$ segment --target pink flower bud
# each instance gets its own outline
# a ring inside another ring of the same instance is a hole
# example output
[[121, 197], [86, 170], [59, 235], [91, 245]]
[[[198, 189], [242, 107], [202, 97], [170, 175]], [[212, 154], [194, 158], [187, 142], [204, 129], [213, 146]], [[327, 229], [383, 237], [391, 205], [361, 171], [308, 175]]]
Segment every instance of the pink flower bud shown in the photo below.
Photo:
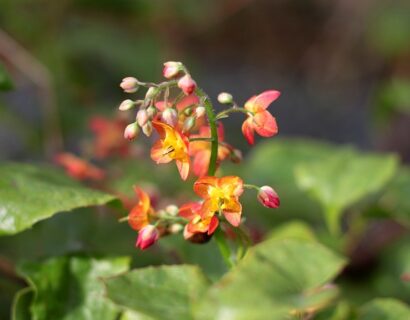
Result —
[[183, 91], [185, 95], [189, 95], [193, 93], [196, 88], [196, 83], [191, 77], [189, 74], [187, 74], [178, 80], [178, 87]]
[[224, 92], [223, 92], [219, 94], [217, 98], [218, 102], [220, 102], [222, 104], [232, 104], [233, 102], [233, 98], [231, 94]]
[[134, 101], [133, 101], [129, 99], [125, 100], [120, 104], [119, 109], [121, 111], [125, 111], [129, 110], [135, 106], [135, 105]]
[[175, 109], [171, 108], [166, 108], [162, 113], [162, 121], [173, 127], [177, 124], [178, 120], [178, 115]]
[[138, 89], [138, 81], [136, 78], [132, 77], [127, 77], [123, 79], [120, 85], [121, 88], [127, 93], [133, 93], [137, 91]]
[[150, 137], [152, 133], [153, 127], [152, 128], [152, 124], [149, 120], [142, 128], [143, 133], [148, 137]]
[[136, 243], [136, 247], [138, 247], [142, 250], [146, 249], [152, 245], [158, 240], [159, 236], [159, 232], [155, 226], [151, 225], [147, 225], [139, 231], [138, 237]]
[[198, 106], [195, 111], [196, 113], [196, 117], [198, 118], [202, 117], [205, 113], [206, 111], [205, 107], [201, 106]]
[[257, 196], [259, 201], [266, 207], [271, 208], [278, 208], [280, 205], [280, 201], [279, 197], [273, 188], [272, 188], [268, 186], [264, 186], [260, 188]]
[[139, 128], [136, 122], [129, 124], [125, 129], [124, 134], [124, 138], [130, 140], [131, 140], [135, 139], [138, 135], [139, 131]]
[[174, 78], [180, 74], [183, 68], [182, 67], [182, 63], [178, 62], [171, 61], [164, 63], [163, 74], [164, 77], [168, 79], [170, 79]]
[[136, 120], [140, 127], [142, 127], [146, 124], [149, 119], [147, 111], [144, 109], [142, 109], [137, 112]]

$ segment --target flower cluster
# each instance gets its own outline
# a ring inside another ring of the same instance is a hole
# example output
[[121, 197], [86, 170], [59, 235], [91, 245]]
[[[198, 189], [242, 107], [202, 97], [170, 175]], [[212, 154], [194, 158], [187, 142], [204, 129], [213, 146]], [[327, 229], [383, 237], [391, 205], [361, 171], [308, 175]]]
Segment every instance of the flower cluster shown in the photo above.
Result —
[[278, 131], [276, 120], [266, 108], [281, 95], [277, 90], [269, 90], [251, 98], [240, 108], [229, 93], [224, 92], [218, 95], [218, 102], [227, 108], [216, 114], [208, 96], [200, 89], [185, 66], [180, 62], [169, 61], [164, 64], [163, 75], [166, 80], [160, 83], [143, 82], [133, 77], [125, 77], [119, 86], [127, 93], [136, 93], [142, 88], [146, 89], [143, 99], [125, 99], [119, 106], [119, 110], [129, 112], [134, 110], [134, 121], [127, 125], [123, 134], [125, 139], [134, 140], [141, 132], [149, 138], [154, 130], [157, 134], [157, 139], [152, 145], [150, 154], [153, 161], [158, 164], [175, 163], [182, 180], [186, 180], [191, 175], [198, 177], [192, 187], [200, 200], [183, 204], [177, 210], [175, 205], [159, 211], [151, 207], [149, 196], [142, 189], [134, 187], [139, 200], [129, 213], [127, 219], [131, 227], [139, 232], [136, 245], [142, 249], [149, 247], [165, 234], [183, 231], [184, 238], [193, 242], [205, 242], [210, 239], [219, 226], [226, 225], [240, 229], [242, 213], [242, 206], [239, 199], [245, 189], [256, 189], [258, 193], [257, 199], [265, 206], [271, 208], [279, 208], [279, 196], [270, 186], [259, 187], [247, 184], [238, 176], [217, 177], [215, 173], [222, 161], [229, 159], [234, 162], [239, 162], [242, 157], [240, 151], [224, 141], [224, 128], [221, 120], [229, 117], [230, 113], [241, 112], [246, 115], [241, 131], [249, 144], [254, 144], [254, 132], [263, 137], [273, 137]]

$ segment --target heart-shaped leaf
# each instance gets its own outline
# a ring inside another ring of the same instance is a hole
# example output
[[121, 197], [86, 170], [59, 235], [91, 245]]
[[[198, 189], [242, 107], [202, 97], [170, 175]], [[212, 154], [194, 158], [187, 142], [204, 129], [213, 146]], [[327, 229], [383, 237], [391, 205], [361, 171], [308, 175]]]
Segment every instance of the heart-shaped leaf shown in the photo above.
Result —
[[[19, 271], [27, 279], [30, 284], [33, 295], [30, 305], [29, 312], [32, 320], [60, 319], [73, 320], [90, 320], [94, 319], [105, 320], [116, 320], [119, 315], [119, 309], [104, 297], [104, 285], [100, 278], [117, 274], [128, 270], [129, 264], [129, 258], [120, 258], [100, 259], [84, 257], [60, 257], [50, 259], [42, 263], [26, 263], [20, 266]], [[27, 314], [26, 308], [30, 293], [24, 292], [16, 299], [15, 320], [26, 319], [19, 316]]]
[[0, 164], [0, 235], [8, 235], [17, 233], [32, 226], [36, 222], [47, 218], [61, 211], [68, 211], [80, 207], [100, 205], [104, 204], [114, 199], [114, 196], [87, 188], [72, 180], [54, 168], [24, 164], [10, 163]]
[[301, 164], [296, 167], [296, 179], [299, 186], [310, 193], [322, 206], [329, 229], [336, 234], [339, 232], [340, 217], [344, 210], [353, 204], [367, 196], [380, 190], [395, 174], [397, 167], [397, 158], [392, 155], [385, 155], [363, 154], [348, 148], [344, 148], [319, 161]]
[[190, 319], [194, 319], [192, 311], [193, 305], [201, 299], [208, 285], [208, 281], [198, 267], [187, 265], [178, 265], [174, 266], [170, 266], [150, 267], [141, 269], [137, 269], [122, 275], [106, 279], [108, 297], [118, 304], [146, 315], [153, 317], [154, 319], [169, 320], [179, 319], [183, 320]]

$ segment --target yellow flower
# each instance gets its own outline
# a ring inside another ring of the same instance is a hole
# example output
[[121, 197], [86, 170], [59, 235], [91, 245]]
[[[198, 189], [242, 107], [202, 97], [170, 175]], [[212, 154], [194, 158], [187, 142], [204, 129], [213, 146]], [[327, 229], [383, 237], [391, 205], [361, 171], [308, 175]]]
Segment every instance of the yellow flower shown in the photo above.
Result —
[[176, 130], [172, 127], [164, 123], [157, 121], [153, 121], [152, 123], [154, 127], [159, 134], [160, 138], [153, 146], [151, 150], [151, 157], [157, 164], [168, 163], [173, 160], [175, 160], [181, 177], [184, 181], [188, 177], [190, 166], [190, 160], [188, 152], [188, 146], [189, 142], [187, 137], [183, 134]]

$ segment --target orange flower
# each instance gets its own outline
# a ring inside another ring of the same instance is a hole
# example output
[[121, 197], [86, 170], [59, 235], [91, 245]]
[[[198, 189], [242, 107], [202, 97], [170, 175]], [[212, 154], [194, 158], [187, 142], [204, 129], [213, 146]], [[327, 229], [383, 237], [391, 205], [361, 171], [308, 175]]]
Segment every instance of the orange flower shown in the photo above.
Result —
[[[189, 151], [191, 156], [193, 156], [193, 172], [196, 176], [201, 177], [205, 176], [208, 170], [211, 153], [211, 142], [199, 140], [200, 141], [191, 141], [189, 145]], [[218, 140], [219, 140], [217, 161], [219, 166], [220, 162], [224, 160], [230, 155], [231, 151], [228, 145], [220, 143], [224, 141], [224, 130], [221, 122], [218, 127]], [[191, 138], [208, 138], [211, 136], [210, 132], [210, 128], [207, 126], [202, 126], [199, 130], [199, 134], [191, 136]]]
[[104, 171], [90, 163], [70, 153], [59, 153], [55, 158], [56, 163], [60, 165], [65, 168], [66, 172], [72, 177], [78, 180], [102, 180], [105, 175]]
[[89, 124], [90, 128], [95, 135], [94, 153], [96, 157], [101, 159], [111, 155], [119, 154], [123, 156], [128, 155], [129, 151], [129, 143], [124, 140], [123, 134], [127, 124], [123, 119], [118, 119], [112, 120], [106, 119], [102, 117], [96, 116], [91, 119]]
[[229, 223], [236, 227], [239, 226], [241, 218], [242, 207], [238, 199], [243, 192], [243, 180], [236, 176], [228, 176], [220, 178], [208, 176], [197, 179], [194, 185], [194, 190], [200, 197], [204, 199], [200, 212], [201, 219], [204, 220], [214, 215], [216, 212], [222, 212]]
[[194, 234], [199, 233], [206, 233], [210, 236], [215, 231], [218, 226], [219, 222], [218, 218], [215, 216], [209, 216], [204, 219], [201, 218], [200, 212], [202, 207], [201, 203], [195, 202], [190, 202], [192, 203], [187, 203], [181, 206], [179, 210], [179, 214], [180, 216], [189, 220], [189, 223], [185, 226], [184, 233], [184, 238], [187, 239], [191, 238]]
[[268, 106], [280, 96], [280, 92], [275, 90], [270, 90], [262, 93], [249, 99], [245, 104], [245, 109], [249, 111], [248, 116], [242, 126], [242, 132], [249, 144], [254, 144], [254, 130], [260, 135], [264, 137], [270, 137], [276, 135], [278, 131], [276, 120], [267, 110]]
[[132, 208], [128, 216], [128, 223], [134, 230], [138, 231], [140, 230], [149, 224], [149, 217], [155, 212], [151, 206], [151, 202], [148, 194], [138, 187], [134, 186], [134, 190], [139, 200], [137, 204]]
[[181, 177], [184, 181], [188, 177], [190, 166], [190, 159], [188, 153], [188, 138], [184, 135], [170, 126], [164, 123], [157, 121], [153, 121], [152, 123], [154, 127], [160, 135], [160, 139], [154, 144], [151, 150], [151, 158], [158, 164], [164, 163], [168, 163], [173, 160], [175, 160]]

